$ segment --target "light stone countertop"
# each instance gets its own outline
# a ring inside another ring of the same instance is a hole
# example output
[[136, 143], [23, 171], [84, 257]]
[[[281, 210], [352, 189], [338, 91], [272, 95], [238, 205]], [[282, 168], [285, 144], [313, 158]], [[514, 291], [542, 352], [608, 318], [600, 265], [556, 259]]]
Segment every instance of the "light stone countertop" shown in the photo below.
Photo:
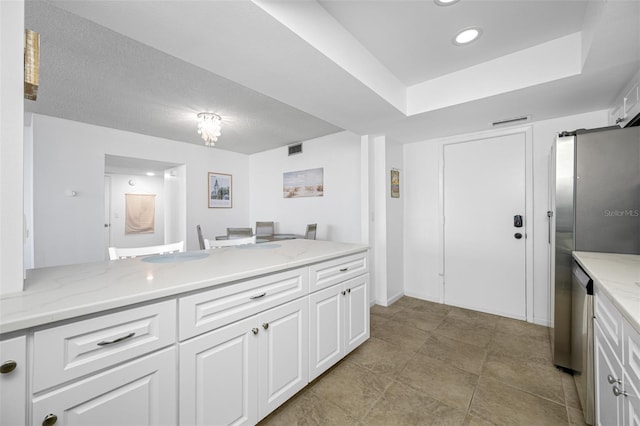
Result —
[[625, 319], [640, 333], [640, 255], [587, 252], [574, 252], [573, 256], [593, 280], [595, 285], [599, 287], [619, 310]]
[[[80, 316], [212, 287], [271, 273], [282, 271], [368, 250], [366, 245], [298, 239], [242, 246], [234, 246], [203, 251], [186, 252], [175, 255], [176, 262], [166, 262], [158, 256], [33, 269], [28, 271], [23, 292], [5, 295], [0, 298], [0, 333], [7, 333]], [[149, 260], [160, 260], [158, 264]]]

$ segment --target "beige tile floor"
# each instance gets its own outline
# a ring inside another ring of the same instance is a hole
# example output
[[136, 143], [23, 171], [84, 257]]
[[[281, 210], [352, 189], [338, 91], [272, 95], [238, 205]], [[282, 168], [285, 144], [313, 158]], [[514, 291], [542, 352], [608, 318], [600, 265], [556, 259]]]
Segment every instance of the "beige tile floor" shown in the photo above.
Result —
[[317, 379], [260, 423], [264, 425], [523, 425], [529, 426], [584, 425], [572, 377], [556, 369], [552, 364], [547, 328], [524, 322], [411, 298], [404, 297], [389, 307], [373, 306], [371, 310], [371, 338], [330, 370]]

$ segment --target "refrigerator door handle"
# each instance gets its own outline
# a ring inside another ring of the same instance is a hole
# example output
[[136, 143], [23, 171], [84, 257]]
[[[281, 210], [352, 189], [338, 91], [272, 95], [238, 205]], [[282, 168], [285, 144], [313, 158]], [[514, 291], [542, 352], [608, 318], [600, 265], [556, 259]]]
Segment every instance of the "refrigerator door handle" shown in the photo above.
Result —
[[552, 224], [553, 211], [547, 211], [548, 223], [548, 244], [551, 244]]

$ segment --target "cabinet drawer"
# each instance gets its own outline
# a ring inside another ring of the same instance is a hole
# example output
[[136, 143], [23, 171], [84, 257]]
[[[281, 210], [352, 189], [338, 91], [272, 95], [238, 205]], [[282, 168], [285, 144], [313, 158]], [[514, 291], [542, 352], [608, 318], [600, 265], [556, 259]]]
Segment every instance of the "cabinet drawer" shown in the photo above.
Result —
[[56, 425], [100, 425], [137, 426], [148, 425], [159, 426], [164, 425], [171, 426], [177, 424], [177, 392], [176, 347], [171, 347], [91, 376], [37, 397], [33, 399], [33, 426], [43, 424], [43, 419], [53, 416], [57, 417]]
[[336, 259], [310, 266], [310, 293], [330, 286], [351, 278], [367, 273], [369, 269], [369, 261], [368, 252], [365, 252]]
[[600, 326], [604, 336], [610, 345], [617, 357], [622, 361], [623, 348], [622, 332], [623, 318], [618, 310], [606, 296], [598, 286], [595, 286], [594, 311], [595, 319]]
[[179, 337], [181, 341], [205, 332], [218, 328], [267, 309], [295, 299], [308, 294], [308, 271], [306, 267], [225, 286], [188, 296], [179, 299], [180, 318], [179, 325]]
[[34, 332], [34, 356], [33, 391], [38, 392], [49, 387], [74, 379], [175, 343], [176, 327], [176, 303], [171, 300], [76, 322], [40, 331]]

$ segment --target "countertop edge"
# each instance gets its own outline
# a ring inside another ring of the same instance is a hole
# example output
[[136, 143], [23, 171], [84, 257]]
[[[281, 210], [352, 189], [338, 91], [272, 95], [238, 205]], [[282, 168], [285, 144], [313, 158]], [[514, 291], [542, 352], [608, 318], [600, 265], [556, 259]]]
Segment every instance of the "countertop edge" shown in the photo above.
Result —
[[[601, 266], [592, 264], [594, 260], [605, 261], [610, 260], [612, 267], [616, 267], [614, 259], [621, 259], [628, 258], [630, 263], [637, 263], [638, 275], [640, 279], [640, 255], [587, 252], [581, 252], [577, 251], [573, 253], [573, 257], [593, 280], [595, 285], [602, 291], [620, 312], [627, 322], [640, 334], [640, 311], [636, 312], [630, 312], [628, 308], [621, 299], [622, 297], [608, 281], [605, 277], [608, 272], [600, 270]], [[638, 290], [638, 298], [640, 301], [640, 287]], [[634, 284], [630, 281], [629, 286]]]
[[[197, 282], [184, 283], [173, 286], [117, 298], [96, 299], [82, 305], [58, 310], [53, 309], [34, 313], [29, 315], [16, 315], [18, 318], [2, 318], [0, 311], [0, 335], [13, 333], [61, 321], [77, 318], [88, 315], [102, 313], [106, 311], [143, 303], [149, 303], [170, 297], [177, 297], [182, 294], [203, 290], [238, 281], [285, 271], [367, 251], [370, 247], [366, 245], [354, 245], [348, 248], [343, 247], [335, 252], [269, 266], [251, 269], [229, 276], [219, 277]], [[1, 299], [21, 298], [21, 293], [3, 296]]]

